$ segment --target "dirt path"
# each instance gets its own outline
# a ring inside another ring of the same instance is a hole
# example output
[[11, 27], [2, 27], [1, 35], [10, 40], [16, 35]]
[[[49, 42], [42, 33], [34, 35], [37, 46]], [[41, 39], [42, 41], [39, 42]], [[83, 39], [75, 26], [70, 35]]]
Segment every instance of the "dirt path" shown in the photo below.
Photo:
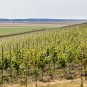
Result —
[[[80, 79], [75, 79], [73, 80], [54, 80], [56, 81], [41, 83], [43, 82], [37, 82], [38, 87], [80, 87]], [[27, 86], [15, 84], [11, 85], [4, 84], [6, 85], [3, 87], [25, 87]], [[26, 87], [36, 87], [35, 84], [35, 82], [29, 82], [28, 86]], [[87, 87], [87, 81], [84, 80], [84, 87]], [[0, 87], [1, 87], [1, 86], [0, 85]]]

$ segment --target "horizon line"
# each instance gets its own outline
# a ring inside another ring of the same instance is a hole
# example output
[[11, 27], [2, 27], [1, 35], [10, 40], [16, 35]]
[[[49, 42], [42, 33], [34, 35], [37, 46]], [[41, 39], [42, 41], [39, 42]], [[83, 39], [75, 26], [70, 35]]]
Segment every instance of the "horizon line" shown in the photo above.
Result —
[[49, 19], [62, 20], [87, 20], [87, 19], [77, 18], [78, 19], [74, 18], [0, 18], [1, 19], [8, 19], [9, 20], [14, 19], [12, 20], [17, 19], [22, 19], [20, 20], [25, 19]]

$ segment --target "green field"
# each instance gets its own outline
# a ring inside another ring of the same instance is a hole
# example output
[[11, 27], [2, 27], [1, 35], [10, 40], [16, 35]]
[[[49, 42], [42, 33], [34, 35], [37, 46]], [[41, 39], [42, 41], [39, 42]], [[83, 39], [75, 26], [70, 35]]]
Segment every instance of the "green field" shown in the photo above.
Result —
[[32, 31], [37, 30], [39, 30], [47, 28], [47, 29], [52, 28], [56, 28], [56, 26], [30, 26], [26, 27], [10, 27], [4, 28], [0, 28], [0, 36], [3, 35], [15, 34], [19, 33]]

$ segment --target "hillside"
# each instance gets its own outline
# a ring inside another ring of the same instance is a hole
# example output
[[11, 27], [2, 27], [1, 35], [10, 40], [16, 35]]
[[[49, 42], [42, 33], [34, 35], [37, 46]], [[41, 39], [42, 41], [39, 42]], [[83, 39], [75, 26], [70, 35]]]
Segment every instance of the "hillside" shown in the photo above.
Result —
[[[60, 87], [64, 87], [64, 85], [63, 84], [67, 85], [66, 87], [70, 87], [65, 83], [65, 82], [72, 84], [71, 87], [73, 87], [75, 81], [76, 87], [78, 86], [77, 83], [79, 83], [79, 87], [85, 83], [86, 86], [87, 84], [86, 85], [87, 75], [87, 24], [85, 23], [81, 24], [73, 25], [51, 29], [47, 29], [43, 31], [29, 33], [15, 36], [7, 37], [8, 39], [5, 40], [6, 36], [3, 40], [3, 37], [0, 43], [0, 76], [1, 80], [0, 83], [4, 85], [7, 84], [12, 86], [12, 84], [17, 84], [23, 86], [29, 87], [33, 87], [34, 86], [37, 87], [41, 87], [40, 84], [41, 82], [42, 86], [43, 87], [58, 87], [56, 86], [60, 84]], [[52, 84], [48, 86], [48, 85], [47, 83], [55, 81], [60, 81], [58, 80], [65, 81], [64, 84], [63, 82]], [[68, 82], [68, 80], [73, 81], [72, 83]], [[32, 85], [28, 83], [33, 83], [33, 86]], [[43, 83], [47, 84], [47, 85], [43, 86], [45, 85]], [[78, 80], [74, 80], [76, 79], [80, 79]]]

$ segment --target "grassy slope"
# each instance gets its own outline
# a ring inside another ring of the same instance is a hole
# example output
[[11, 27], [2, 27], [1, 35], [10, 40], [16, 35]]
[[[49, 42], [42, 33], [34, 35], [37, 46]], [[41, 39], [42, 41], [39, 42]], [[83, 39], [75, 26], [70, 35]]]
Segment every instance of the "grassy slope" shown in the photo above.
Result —
[[55, 28], [57, 26], [30, 26], [26, 27], [12, 27], [4, 28], [0, 28], [0, 35], [5, 35], [18, 33], [24, 32], [33, 31], [34, 29], [37, 30], [47, 28]]

